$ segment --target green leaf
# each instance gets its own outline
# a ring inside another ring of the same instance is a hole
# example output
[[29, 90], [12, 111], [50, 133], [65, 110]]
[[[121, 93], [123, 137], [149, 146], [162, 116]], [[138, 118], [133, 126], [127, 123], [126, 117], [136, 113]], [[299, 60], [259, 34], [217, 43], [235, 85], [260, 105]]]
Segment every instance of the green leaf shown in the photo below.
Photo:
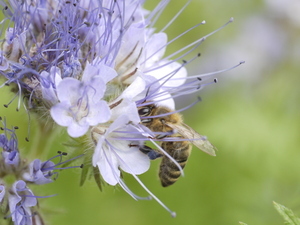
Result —
[[82, 186], [85, 182], [91, 167], [90, 164], [89, 157], [85, 155], [84, 158], [85, 156], [83, 163], [84, 166], [83, 166], [80, 178], [80, 186]]
[[284, 224], [289, 225], [300, 225], [300, 219], [294, 215], [293, 211], [284, 206], [277, 203], [273, 201], [273, 203], [276, 209], [283, 218], [284, 220]]
[[97, 167], [93, 167], [93, 170], [94, 178], [97, 184], [99, 189], [100, 189], [101, 192], [102, 190], [102, 186], [105, 185], [105, 184], [101, 176]]

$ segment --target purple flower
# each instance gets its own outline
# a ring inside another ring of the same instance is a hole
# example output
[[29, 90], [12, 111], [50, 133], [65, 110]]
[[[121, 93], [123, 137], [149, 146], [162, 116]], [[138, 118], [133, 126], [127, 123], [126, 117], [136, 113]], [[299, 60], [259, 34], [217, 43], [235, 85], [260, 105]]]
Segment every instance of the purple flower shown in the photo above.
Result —
[[2, 184], [0, 184], [0, 206], [4, 198], [5, 194], [5, 186]]
[[144, 138], [142, 135], [138, 136], [136, 135], [137, 131], [133, 126], [127, 124], [132, 120], [126, 115], [122, 115], [117, 119], [108, 127], [97, 127], [92, 130], [94, 138], [97, 140], [97, 146], [94, 153], [93, 158], [93, 165], [98, 167], [101, 174], [104, 180], [111, 185], [115, 185], [120, 182], [120, 169], [127, 173], [134, 174], [142, 174], [148, 170], [150, 165], [149, 158], [138, 149], [138, 147], [131, 147], [130, 145], [134, 143], [139, 143], [136, 141], [132, 141], [140, 138]]
[[[33, 160], [29, 165], [29, 171], [23, 173], [23, 178], [25, 181], [34, 183], [40, 185], [40, 184], [44, 184], [52, 182], [56, 177], [52, 177], [58, 174], [58, 172], [54, 172], [54, 170], [60, 170], [65, 169], [82, 167], [82, 165], [80, 166], [66, 167], [62, 167], [60, 166], [70, 161], [72, 161], [82, 156], [82, 155], [69, 159], [65, 161], [62, 160], [63, 156], [67, 155], [66, 153], [62, 152], [58, 152], [58, 155], [57, 155], [46, 161], [42, 162], [41, 160], [37, 159]], [[56, 158], [60, 158], [59, 159], [58, 163], [54, 163], [52, 160]]]
[[[106, 87], [106, 82], [116, 76], [115, 71], [104, 65], [100, 65], [99, 67], [92, 65], [88, 65], [83, 74], [82, 81], [70, 77], [62, 80], [57, 87], [57, 95], [60, 102], [51, 108], [51, 116], [59, 125], [68, 127], [68, 132], [71, 137], [79, 137], [85, 134], [88, 130], [90, 126], [94, 126], [98, 124], [107, 122], [110, 117], [110, 110], [106, 101], [102, 100]], [[106, 76], [101, 77], [100, 74], [103, 72]]]
[[[49, 183], [53, 181], [52, 179], [53, 171], [52, 171], [55, 165], [56, 164], [51, 161], [41, 162], [41, 160], [37, 159], [36, 159], [30, 163], [29, 168], [29, 172], [24, 174], [24, 176], [23, 174], [24, 180], [38, 184], [44, 184]], [[51, 168], [50, 170], [48, 169]]]
[[1, 134], [0, 135], [0, 146], [3, 150], [2, 152], [3, 164], [3, 168], [8, 171], [12, 169], [15, 170], [18, 166], [20, 162], [20, 159], [18, 147], [18, 142], [16, 134], [14, 129], [7, 129], [5, 121], [3, 121], [4, 128], [3, 129], [5, 133]]
[[27, 187], [25, 182], [23, 180], [19, 180], [14, 183], [8, 197], [9, 204], [9, 208], [11, 213], [12, 221], [13, 221], [15, 225], [31, 225], [32, 223], [32, 217], [31, 210], [30, 208], [37, 205], [37, 200], [32, 191]]
[[[0, 51], [0, 73], [6, 80], [0, 87], [12, 83], [16, 84], [18, 96], [24, 95], [28, 100], [25, 107], [38, 114], [37, 119], [44, 126], [50, 117], [57, 126], [66, 127], [69, 136], [87, 145], [92, 151], [92, 165], [98, 168], [103, 179], [111, 185], [120, 184], [132, 197], [137, 198], [127, 187], [121, 177], [121, 171], [131, 174], [144, 188], [147, 192], [165, 207], [144, 185], [136, 176], [147, 171], [150, 164], [149, 158], [139, 150], [138, 146], [143, 145], [145, 141], [151, 141], [160, 148], [154, 140], [155, 136], [152, 131], [142, 125], [138, 108], [147, 104], [169, 107], [172, 113], [177, 113], [174, 99], [180, 96], [192, 94], [215, 81], [213, 77], [218, 72], [188, 77], [185, 65], [198, 58], [201, 54], [193, 52], [210, 34], [193, 42], [172, 54], [165, 56], [167, 46], [183, 36], [187, 31], [170, 41], [164, 31], [156, 32], [152, 20], [156, 20], [169, 1], [161, 1], [152, 12], [145, 11], [142, 0], [103, 0], [79, 1], [75, 0], [65, 1], [44, 0], [28, 1], [1, 1], [6, 18], [2, 22], [5, 26], [5, 36]], [[57, 166], [50, 161], [43, 162], [37, 158], [30, 164], [29, 170], [23, 177], [26, 181], [38, 184], [52, 182], [52, 170]], [[3, 157], [6, 164], [17, 165], [19, 161], [19, 154], [14, 142], [0, 136], [0, 144], [4, 150]], [[205, 22], [200, 22], [189, 30], [195, 29]], [[23, 205], [24, 215], [28, 212], [27, 208]], [[82, 153], [82, 149], [77, 148], [78, 152]], [[190, 59], [185, 60], [189, 55]]]

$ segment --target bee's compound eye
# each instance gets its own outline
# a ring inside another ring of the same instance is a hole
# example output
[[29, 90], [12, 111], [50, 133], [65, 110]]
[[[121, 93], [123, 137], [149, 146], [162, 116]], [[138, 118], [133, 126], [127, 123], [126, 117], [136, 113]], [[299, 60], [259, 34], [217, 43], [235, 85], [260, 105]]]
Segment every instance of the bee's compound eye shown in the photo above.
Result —
[[146, 107], [139, 109], [138, 112], [140, 116], [148, 116], [150, 114], [151, 110], [149, 107]]

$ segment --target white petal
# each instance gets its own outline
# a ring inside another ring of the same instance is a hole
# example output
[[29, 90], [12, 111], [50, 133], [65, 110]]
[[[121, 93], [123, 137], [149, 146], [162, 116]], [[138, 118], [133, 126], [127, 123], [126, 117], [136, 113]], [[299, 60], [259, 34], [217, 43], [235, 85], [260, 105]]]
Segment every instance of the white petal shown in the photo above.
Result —
[[149, 169], [150, 165], [150, 161], [147, 155], [141, 152], [138, 148], [134, 147], [129, 147], [130, 142], [126, 141], [119, 141], [115, 143], [115, 147], [118, 149], [122, 149], [122, 151], [117, 151], [118, 156], [120, 157], [119, 162], [120, 168], [124, 171], [131, 174], [141, 174], [145, 172]]
[[68, 105], [64, 103], [59, 103], [51, 107], [50, 113], [54, 121], [58, 124], [62, 126], [69, 126], [69, 125], [73, 120], [73, 118], [69, 115], [68, 110]]
[[107, 66], [103, 64], [100, 68], [100, 75], [104, 82], [106, 83], [113, 79], [114, 78], [118, 75], [116, 71], [110, 67]]
[[[147, 59], [146, 64], [146, 68], [148, 68], [152, 67], [152, 65], [159, 61], [163, 56], [165, 52], [167, 40], [167, 35], [164, 33], [157, 33], [152, 35], [146, 44], [145, 49], [146, 54], [145, 59]], [[148, 59], [146, 58], [151, 57]]]
[[99, 74], [99, 69], [98, 67], [87, 62], [87, 63], [84, 70], [83, 75], [81, 80], [86, 83], [90, 83], [89, 82], [92, 78], [93, 77]]
[[87, 132], [89, 128], [89, 124], [85, 122], [83, 124], [82, 121], [81, 122], [80, 120], [81, 124], [78, 124], [76, 121], [72, 120], [72, 123], [69, 125], [67, 130], [69, 135], [72, 137], [76, 138], [82, 136]]
[[95, 64], [87, 64], [85, 68], [84, 73], [82, 80], [85, 82], [89, 82], [92, 78], [92, 77], [97, 76], [101, 77], [105, 84], [117, 76], [117, 72], [112, 68], [107, 66], [103, 63], [98, 64], [99, 59], [97, 58], [96, 58], [93, 63]]
[[102, 100], [98, 102], [98, 103], [91, 106], [90, 111], [87, 118], [86, 119], [89, 124], [93, 126], [94, 126], [100, 123], [104, 123], [108, 121], [110, 118], [111, 114], [110, 109], [106, 102]]
[[81, 95], [82, 90], [82, 82], [79, 81], [79, 80], [69, 77], [65, 78], [59, 83], [59, 84], [57, 88], [57, 94], [60, 101], [63, 102], [63, 101], [67, 102], [71, 105], [78, 100]]
[[[175, 110], [175, 104], [174, 100], [171, 95], [172, 94], [166, 93], [164, 93], [164, 95], [154, 98], [154, 102], [157, 102], [157, 105], [164, 106], [165, 106], [172, 110]], [[166, 100], [161, 100], [161, 99], [165, 99]]]
[[[135, 102], [132, 102], [126, 99], [122, 99], [124, 100], [117, 106], [111, 110], [112, 116], [111, 115], [111, 120], [119, 120], [119, 117], [124, 116], [126, 116], [126, 119], [125, 117], [121, 120], [123, 121], [127, 120], [126, 124], [130, 121], [131, 121], [135, 123], [139, 123], [140, 122], [140, 118], [138, 112]], [[120, 122], [120, 125], [125, 125], [125, 124], [121, 124]]]
[[102, 153], [100, 153], [102, 150], [102, 145], [105, 139], [105, 136], [102, 136], [98, 135], [100, 136], [96, 135], [100, 138], [97, 141], [97, 145], [94, 151], [94, 153], [92, 159], [93, 166], [96, 167], [97, 165], [100, 161], [99, 162], [100, 158], [100, 154]]
[[[164, 82], [164, 86], [169, 87], [177, 87], [183, 84], [186, 80], [187, 72], [185, 68], [180, 64], [176, 62], [173, 62], [156, 70], [153, 70], [147, 74], [153, 76], [158, 79], [162, 79], [163, 80], [160, 80], [161, 85], [166, 79], [170, 78], [165, 84]], [[158, 66], [164, 65], [169, 62], [167, 61], [160, 61], [158, 65], [155, 66]], [[175, 70], [176, 72], [177, 70], [176, 74], [173, 74]], [[171, 78], [169, 77], [172, 76]]]
[[120, 176], [120, 172], [118, 168], [118, 164], [116, 159], [114, 155], [112, 154], [111, 154], [110, 150], [107, 151], [101, 148], [97, 165], [101, 174], [101, 175], [105, 181], [106, 182], [111, 185], [115, 185], [119, 182]]
[[123, 92], [120, 98], [121, 99], [127, 98], [131, 100], [143, 91], [145, 90], [145, 82], [141, 77], [137, 77]]

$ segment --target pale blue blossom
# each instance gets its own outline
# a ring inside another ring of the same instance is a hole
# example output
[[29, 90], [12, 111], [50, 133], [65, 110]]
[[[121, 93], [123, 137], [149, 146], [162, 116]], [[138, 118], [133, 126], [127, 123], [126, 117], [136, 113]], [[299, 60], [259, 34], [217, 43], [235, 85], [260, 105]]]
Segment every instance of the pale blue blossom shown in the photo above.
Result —
[[[40, 124], [48, 126], [49, 131], [56, 126], [66, 128], [69, 137], [83, 147], [75, 149], [80, 156], [83, 152], [90, 161], [89, 165], [97, 167], [104, 181], [111, 185], [119, 185], [134, 198], [139, 199], [125, 184], [121, 175], [122, 171], [131, 174], [152, 197], [173, 214], [168, 208], [147, 189], [137, 176], [148, 171], [151, 159], [139, 149], [147, 140], [157, 145], [155, 133], [141, 124], [141, 118], [138, 112], [139, 107], [149, 104], [168, 107], [173, 113], [177, 113], [174, 99], [180, 96], [191, 94], [214, 82], [213, 73], [188, 77], [185, 65], [199, 57], [198, 52], [187, 61], [183, 59], [192, 53], [211, 34], [199, 39], [170, 55], [165, 56], [167, 46], [182, 36], [182, 34], [170, 41], [164, 31], [167, 26], [161, 31], [156, 31], [153, 22], [170, 1], [162, 0], [152, 12], [144, 10], [142, 0], [98, 0], [84, 1], [72, 0], [68, 1], [48, 0], [16, 1], [0, 1], [6, 17], [2, 22], [5, 34], [0, 51], [0, 75], [6, 79], [0, 86], [15, 84], [16, 95], [18, 99], [18, 109], [23, 104], [28, 113], [35, 113]], [[52, 182], [56, 173], [52, 172], [63, 162], [55, 164], [50, 160], [35, 159], [25, 166], [26, 171], [18, 171], [18, 178], [23, 179], [16, 181], [10, 203], [10, 209], [13, 210], [12, 218], [16, 225], [28, 220], [30, 213], [30, 207], [36, 204], [33, 199], [23, 198], [18, 194], [20, 189], [26, 190], [29, 195], [33, 195], [26, 187], [26, 183], [43, 184]], [[2, 155], [5, 166], [10, 165], [18, 166], [20, 162], [17, 144], [0, 135], [0, 145], [4, 150]], [[195, 25], [195, 29], [205, 22]]]
[[[57, 95], [60, 103], [55, 104], [51, 109], [51, 116], [59, 125], [68, 127], [68, 134], [72, 137], [79, 137], [85, 134], [88, 130], [90, 126], [94, 126], [98, 124], [107, 122], [110, 117], [110, 110], [106, 101], [102, 100], [106, 87], [106, 82], [115, 77], [116, 75], [115, 71], [109, 69], [104, 65], [97, 66], [87, 65], [82, 77], [81, 81], [71, 77], [68, 77], [62, 80], [57, 87]], [[103, 79], [100, 75], [104, 71], [108, 79], [104, 77], [105, 81]]]
[[5, 196], [5, 186], [4, 185], [0, 183], [0, 204], [1, 204]]
[[36, 206], [37, 204], [37, 200], [32, 191], [28, 188], [26, 184], [23, 180], [19, 180], [14, 183], [9, 194], [8, 198], [9, 204], [9, 208], [11, 213], [12, 221], [13, 221], [15, 225], [31, 225], [32, 223], [32, 216], [31, 207]]

